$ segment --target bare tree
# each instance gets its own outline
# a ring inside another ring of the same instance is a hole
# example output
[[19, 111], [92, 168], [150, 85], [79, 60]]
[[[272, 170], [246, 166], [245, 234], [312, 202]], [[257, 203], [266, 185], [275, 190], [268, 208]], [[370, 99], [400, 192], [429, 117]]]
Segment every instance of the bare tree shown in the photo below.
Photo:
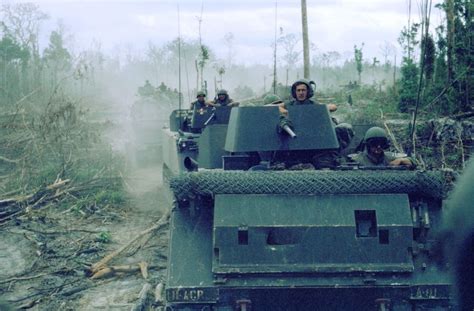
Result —
[[233, 33], [231, 32], [227, 32], [224, 36], [224, 41], [226, 45], [228, 50], [227, 55], [227, 67], [230, 68], [231, 68], [235, 54], [234, 47], [234, 42], [235, 38]]
[[0, 12], [3, 20], [4, 32], [11, 37], [16, 39], [23, 47], [28, 47], [33, 54], [39, 55], [38, 50], [38, 36], [41, 23], [50, 17], [47, 14], [39, 10], [39, 6], [33, 3], [24, 3], [10, 4], [6, 3], [1, 6]]
[[278, 43], [282, 46], [284, 51], [284, 56], [283, 54], [282, 58], [286, 64], [287, 68], [287, 69], [292, 68], [294, 67], [299, 60], [302, 52], [301, 50], [297, 50], [297, 47], [300, 40], [295, 34], [290, 33], [283, 36], [278, 39]]
[[396, 54], [396, 47], [391, 43], [387, 41], [384, 41], [384, 44], [379, 46], [379, 49], [382, 55], [383, 59], [383, 63], [385, 67], [385, 69], [387, 72], [390, 68], [390, 57]]

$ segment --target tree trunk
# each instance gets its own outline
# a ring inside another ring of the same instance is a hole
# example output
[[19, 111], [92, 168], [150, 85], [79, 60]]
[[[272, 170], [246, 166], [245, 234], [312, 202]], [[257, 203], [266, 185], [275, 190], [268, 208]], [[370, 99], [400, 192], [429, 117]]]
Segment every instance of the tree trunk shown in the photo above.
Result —
[[454, 24], [454, 5], [453, 0], [446, 0], [446, 6], [447, 28], [447, 86], [451, 83], [454, 75], [453, 62], [454, 40], [455, 33]]
[[303, 45], [304, 70], [304, 78], [309, 80], [310, 76], [310, 71], [309, 50], [309, 43], [308, 34], [307, 15], [306, 4], [306, 0], [301, 0], [302, 20]]

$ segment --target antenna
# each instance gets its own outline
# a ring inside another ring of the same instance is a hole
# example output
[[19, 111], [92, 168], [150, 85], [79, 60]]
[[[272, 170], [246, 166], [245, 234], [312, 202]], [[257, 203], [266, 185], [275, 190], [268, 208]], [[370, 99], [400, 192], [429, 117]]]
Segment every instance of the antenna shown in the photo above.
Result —
[[178, 15], [178, 95], [179, 101], [178, 99], [179, 105], [179, 109], [180, 111], [182, 107], [181, 84], [181, 43], [180, 24], [180, 11], [179, 4], [177, 5]]
[[277, 52], [277, 0], [275, 2], [275, 22], [274, 41], [274, 53], [273, 58], [274, 56], [273, 63], [273, 93], [276, 94], [277, 78], [276, 60]]

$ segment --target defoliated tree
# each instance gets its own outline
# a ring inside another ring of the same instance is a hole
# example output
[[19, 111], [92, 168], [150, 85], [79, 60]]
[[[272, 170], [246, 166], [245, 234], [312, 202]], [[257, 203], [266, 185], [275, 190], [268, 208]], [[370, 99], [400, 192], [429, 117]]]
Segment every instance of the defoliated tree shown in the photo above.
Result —
[[38, 41], [40, 24], [45, 20], [49, 18], [47, 14], [39, 10], [39, 6], [30, 2], [11, 4], [7, 3], [1, 5], [0, 11], [3, 21], [4, 33], [17, 41], [23, 48], [28, 48], [33, 56], [38, 55]]
[[229, 32], [224, 35], [224, 39], [225, 45], [226, 45], [228, 50], [227, 55], [227, 67], [230, 68], [231, 68], [235, 54], [234, 47], [234, 40], [235, 38], [233, 33], [231, 32]]
[[301, 50], [297, 50], [297, 47], [300, 40], [295, 34], [290, 33], [283, 36], [279, 38], [277, 42], [282, 46], [283, 46], [284, 51], [284, 55], [282, 57], [287, 66], [287, 68], [294, 68], [299, 59], [302, 52]]

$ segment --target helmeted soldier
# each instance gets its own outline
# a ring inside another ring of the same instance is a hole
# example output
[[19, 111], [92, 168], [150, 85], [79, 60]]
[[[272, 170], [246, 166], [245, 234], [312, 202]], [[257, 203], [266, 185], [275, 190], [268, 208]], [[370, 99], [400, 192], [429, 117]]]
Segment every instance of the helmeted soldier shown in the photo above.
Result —
[[143, 97], [149, 97], [154, 95], [156, 91], [155, 89], [147, 79], [145, 82], [145, 85], [138, 88], [138, 95], [142, 96]]
[[209, 105], [214, 106], [238, 106], [239, 103], [232, 101], [234, 100], [230, 98], [228, 93], [227, 90], [223, 89], [220, 89], [217, 93], [217, 95], [215, 99], [209, 103]]
[[282, 103], [284, 103], [283, 102], [279, 96], [275, 94], [268, 94], [264, 97], [263, 104], [266, 106], [278, 105]]
[[198, 109], [202, 109], [208, 106], [208, 104], [205, 99], [206, 97], [206, 93], [203, 91], [199, 91], [198, 90], [196, 98], [198, 99], [190, 104], [190, 107], [191, 111], [195, 107]]
[[373, 127], [366, 131], [364, 138], [364, 151], [359, 153], [351, 158], [361, 166], [407, 166], [412, 167], [414, 165], [411, 159], [407, 157], [396, 157], [396, 156], [383, 151], [389, 149], [389, 142], [385, 130], [379, 127]]
[[[306, 79], [300, 79], [293, 83], [291, 90], [292, 99], [288, 101], [281, 105], [282, 109], [279, 110], [285, 115], [287, 111], [287, 107], [292, 105], [313, 104], [319, 104], [319, 103], [311, 99], [314, 95], [314, 90], [316, 85], [314, 81], [310, 81]], [[327, 104], [329, 111], [333, 111], [337, 110], [337, 106], [334, 104]]]

